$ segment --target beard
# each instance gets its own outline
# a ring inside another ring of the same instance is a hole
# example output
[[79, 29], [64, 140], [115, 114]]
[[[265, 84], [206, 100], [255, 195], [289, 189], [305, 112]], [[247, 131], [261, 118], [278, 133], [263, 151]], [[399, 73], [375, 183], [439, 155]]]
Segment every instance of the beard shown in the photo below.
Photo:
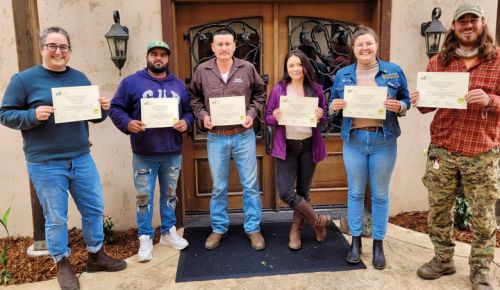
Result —
[[154, 73], [159, 73], [168, 72], [168, 63], [162, 66], [158, 65], [155, 65], [154, 63], [147, 61], [147, 68]]

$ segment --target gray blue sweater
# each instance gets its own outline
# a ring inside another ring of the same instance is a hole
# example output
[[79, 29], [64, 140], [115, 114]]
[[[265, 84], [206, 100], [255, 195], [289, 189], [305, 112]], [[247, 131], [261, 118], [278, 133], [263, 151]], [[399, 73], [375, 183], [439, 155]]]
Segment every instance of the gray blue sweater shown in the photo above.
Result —
[[[37, 121], [35, 113], [36, 107], [45, 105], [53, 106], [51, 88], [59, 87], [82, 86], [92, 85], [89, 79], [81, 72], [69, 67], [63, 72], [52, 72], [39, 65], [15, 74], [12, 78], [5, 92], [0, 109], [0, 123], [10, 128], [21, 130], [24, 143], [23, 148], [27, 162], [42, 162], [51, 160], [70, 159], [90, 152], [88, 121], [83, 121], [55, 124], [53, 114], [47, 121]], [[90, 120], [95, 123], [102, 122], [108, 115], [103, 109], [101, 119]]]

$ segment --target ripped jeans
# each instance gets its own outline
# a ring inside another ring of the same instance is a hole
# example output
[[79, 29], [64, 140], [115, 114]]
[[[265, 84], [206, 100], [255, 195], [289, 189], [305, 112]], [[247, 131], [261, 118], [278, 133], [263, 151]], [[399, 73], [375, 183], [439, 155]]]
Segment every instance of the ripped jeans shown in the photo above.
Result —
[[157, 175], [160, 188], [160, 217], [161, 221], [160, 230], [161, 234], [165, 234], [176, 222], [175, 210], [177, 202], [176, 189], [181, 167], [181, 155], [170, 155], [150, 156], [133, 154], [133, 167], [134, 185], [136, 189], [136, 217], [138, 228], [138, 236], [147, 235], [154, 239], [154, 229], [152, 226], [152, 220], [154, 204], [154, 194]]

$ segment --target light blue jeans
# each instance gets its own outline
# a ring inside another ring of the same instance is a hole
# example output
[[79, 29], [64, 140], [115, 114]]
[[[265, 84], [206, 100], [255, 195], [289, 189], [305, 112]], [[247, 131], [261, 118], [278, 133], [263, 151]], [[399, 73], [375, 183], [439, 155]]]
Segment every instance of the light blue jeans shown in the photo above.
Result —
[[98, 171], [90, 154], [85, 154], [69, 160], [59, 160], [33, 163], [27, 162], [28, 173], [34, 186], [45, 217], [45, 231], [48, 250], [50, 254], [57, 263], [64, 257], [69, 257], [67, 217], [68, 207], [68, 189], [81, 215], [83, 237], [88, 251], [94, 253], [100, 250], [104, 236], [103, 231], [103, 215], [104, 203], [102, 193], [102, 187]]
[[231, 151], [238, 171], [243, 191], [244, 229], [246, 233], [251, 233], [260, 231], [260, 224], [262, 215], [260, 194], [258, 185], [257, 174], [256, 149], [255, 136], [254, 130], [250, 129], [241, 133], [230, 136], [219, 136], [208, 132], [207, 141], [208, 158], [213, 182], [213, 189], [210, 202], [210, 214], [213, 232], [218, 233], [224, 233], [228, 230], [229, 222], [228, 207], [227, 209], [229, 167], [230, 166]]
[[160, 217], [161, 221], [160, 230], [161, 234], [165, 234], [176, 222], [175, 210], [177, 202], [176, 189], [181, 167], [181, 163], [182, 159], [180, 154], [176, 155], [170, 155], [150, 156], [133, 154], [133, 165], [134, 183], [136, 190], [136, 218], [138, 226], [138, 236], [147, 235], [154, 239], [154, 229], [152, 226], [152, 219], [154, 204], [154, 195], [156, 180], [158, 178], [160, 189]]
[[349, 226], [352, 236], [361, 236], [363, 228], [364, 216], [364, 199], [366, 186], [369, 180], [371, 194], [372, 208], [372, 235], [375, 240], [383, 240], [386, 233], [389, 214], [389, 195], [390, 179], [395, 163], [397, 151], [397, 144], [396, 139], [390, 141], [386, 141], [382, 132], [373, 132], [353, 129], [351, 132], [349, 140], [343, 143], [343, 157], [348, 179], [348, 220]]

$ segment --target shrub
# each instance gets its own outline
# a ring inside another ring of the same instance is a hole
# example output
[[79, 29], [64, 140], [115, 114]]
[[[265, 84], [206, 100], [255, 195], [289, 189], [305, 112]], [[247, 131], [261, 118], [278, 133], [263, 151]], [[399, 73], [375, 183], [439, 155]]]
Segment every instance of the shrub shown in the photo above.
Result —
[[6, 212], [5, 212], [0, 220], [0, 222], [7, 234], [6, 238], [4, 239], [3, 246], [3, 250], [0, 254], [0, 266], [1, 264], [2, 268], [0, 271], [0, 285], [5, 284], [6, 285], [10, 283], [12, 276], [11, 272], [9, 271], [8, 264], [8, 250], [10, 241], [8, 227], [7, 228], [7, 223], [10, 212], [10, 208], [8, 208]]
[[112, 244], [114, 241], [113, 232], [114, 224], [110, 216], [104, 215], [103, 218], [103, 226], [104, 238], [104, 242], [107, 244]]

